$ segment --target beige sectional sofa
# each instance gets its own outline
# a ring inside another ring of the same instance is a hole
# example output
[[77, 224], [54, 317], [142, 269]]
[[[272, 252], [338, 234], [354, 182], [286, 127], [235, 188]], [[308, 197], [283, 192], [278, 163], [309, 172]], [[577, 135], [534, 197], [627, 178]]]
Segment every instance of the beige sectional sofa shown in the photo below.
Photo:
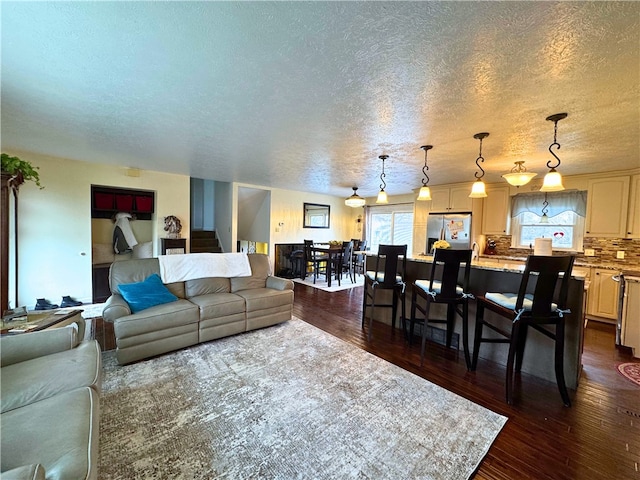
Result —
[[0, 338], [1, 389], [0, 396], [1, 479], [5, 480], [14, 479], [97, 479], [100, 401], [102, 370], [100, 347], [95, 340], [82, 341], [84, 324], [10, 336]]
[[103, 313], [103, 320], [113, 322], [116, 341], [116, 358], [121, 365], [199, 343], [276, 324], [291, 319], [293, 303], [293, 281], [272, 276], [268, 257], [263, 254], [249, 254], [248, 258], [251, 269], [251, 276], [226, 278], [216, 277], [193, 279], [166, 284], [167, 289], [177, 297], [176, 301], [155, 306], [133, 313], [121, 294], [119, 285], [145, 281], [150, 275], [161, 273], [158, 258], [123, 261], [112, 263], [109, 279], [112, 296], [107, 300]]

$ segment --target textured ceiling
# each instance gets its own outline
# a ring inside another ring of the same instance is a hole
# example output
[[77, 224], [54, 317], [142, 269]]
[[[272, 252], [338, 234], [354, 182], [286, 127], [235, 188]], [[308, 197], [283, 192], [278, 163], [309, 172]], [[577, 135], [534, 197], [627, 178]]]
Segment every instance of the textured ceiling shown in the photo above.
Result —
[[183, 174], [202, 178], [348, 196], [354, 184], [363, 196], [374, 196], [379, 188], [380, 154], [390, 155], [385, 165], [388, 194], [405, 194], [420, 186], [424, 154], [419, 145], [434, 144], [429, 156], [431, 185], [473, 180], [479, 144], [472, 135], [484, 131], [491, 133], [483, 142], [485, 181], [497, 181], [520, 159], [531, 170], [543, 175], [554, 124], [544, 120], [550, 113], [569, 112], [558, 125], [562, 174], [579, 174], [640, 167], [640, 3], [630, 2], [76, 2], [1, 2], [2, 28], [1, 130], [3, 151], [21, 150], [68, 158]]

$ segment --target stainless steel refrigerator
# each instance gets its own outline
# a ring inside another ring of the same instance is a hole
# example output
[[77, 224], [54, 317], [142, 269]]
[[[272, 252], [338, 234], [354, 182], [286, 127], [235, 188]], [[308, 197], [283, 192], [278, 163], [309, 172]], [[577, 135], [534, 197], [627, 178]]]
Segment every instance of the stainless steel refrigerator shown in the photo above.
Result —
[[427, 237], [426, 254], [432, 253], [433, 243], [438, 240], [442, 239], [447, 241], [453, 249], [466, 249], [470, 248], [471, 242], [471, 213], [443, 214], [439, 214], [434, 213], [428, 215], [427, 228]]

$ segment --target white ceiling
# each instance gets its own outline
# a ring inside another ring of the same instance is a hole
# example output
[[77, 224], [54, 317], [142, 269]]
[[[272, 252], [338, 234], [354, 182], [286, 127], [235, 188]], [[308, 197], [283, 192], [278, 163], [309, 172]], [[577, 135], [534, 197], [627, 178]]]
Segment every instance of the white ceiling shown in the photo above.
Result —
[[388, 194], [405, 194], [421, 185], [422, 144], [435, 145], [429, 153], [431, 185], [473, 180], [479, 143], [472, 135], [485, 131], [491, 135], [483, 141], [485, 180], [495, 182], [520, 159], [531, 170], [543, 175], [554, 125], [544, 119], [551, 114], [568, 111], [568, 117], [557, 124], [562, 173], [571, 175], [640, 167], [640, 2], [53, 2], [2, 2], [1, 150], [34, 152], [60, 157], [183, 174], [203, 178], [347, 196], [355, 184], [362, 196], [374, 196], [379, 188], [380, 154], [390, 155], [385, 165]]

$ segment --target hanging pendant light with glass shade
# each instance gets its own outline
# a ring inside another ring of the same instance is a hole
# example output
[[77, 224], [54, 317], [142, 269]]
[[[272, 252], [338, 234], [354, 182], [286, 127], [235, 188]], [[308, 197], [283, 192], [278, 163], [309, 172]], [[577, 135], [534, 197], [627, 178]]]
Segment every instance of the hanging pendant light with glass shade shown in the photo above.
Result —
[[425, 158], [424, 165], [422, 169], [424, 176], [422, 183], [417, 200], [422, 201], [428, 201], [432, 200], [431, 195], [430, 189], [428, 185], [429, 181], [429, 176], [426, 174], [429, 169], [427, 162], [427, 155], [428, 151], [434, 147], [431, 145], [425, 145], [420, 147], [425, 153]]
[[542, 187], [539, 191], [546, 192], [560, 191], [564, 189], [561, 174], [555, 170], [561, 163], [560, 158], [551, 150], [554, 147], [559, 150], [561, 145], [557, 141], [557, 127], [558, 121], [567, 117], [568, 113], [559, 113], [547, 117], [546, 120], [554, 122], [554, 141], [548, 148], [549, 151], [557, 161], [557, 164], [553, 165], [551, 160], [547, 162], [547, 167], [551, 169], [545, 176]]
[[358, 187], [352, 187], [353, 190], [353, 194], [345, 200], [345, 205], [354, 208], [361, 207], [365, 205], [366, 204], [366, 200], [358, 195], [357, 192]]
[[527, 171], [524, 165], [524, 161], [516, 161], [514, 166], [509, 173], [501, 175], [509, 184], [517, 187], [522, 186], [530, 182], [537, 174], [537, 173]]
[[481, 180], [485, 173], [484, 169], [481, 167], [480, 163], [484, 162], [484, 158], [482, 156], [482, 140], [488, 136], [489, 136], [489, 133], [485, 132], [474, 134], [474, 138], [480, 140], [479, 155], [475, 162], [480, 171], [474, 173], [476, 180], [473, 185], [469, 198], [482, 198], [487, 197], [485, 186], [484, 182]]
[[549, 202], [547, 200], [547, 193], [545, 192], [544, 202], [543, 203], [542, 214], [540, 222], [540, 224], [547, 224], [549, 223], [549, 219], [548, 215], [547, 215]]
[[388, 197], [385, 191], [386, 183], [384, 180], [385, 175], [384, 168], [384, 164], [385, 160], [390, 156], [387, 155], [380, 155], [379, 157], [382, 161], [382, 172], [380, 176], [381, 183], [380, 187], [381, 189], [377, 196], [376, 203], [379, 204], [388, 204]]

